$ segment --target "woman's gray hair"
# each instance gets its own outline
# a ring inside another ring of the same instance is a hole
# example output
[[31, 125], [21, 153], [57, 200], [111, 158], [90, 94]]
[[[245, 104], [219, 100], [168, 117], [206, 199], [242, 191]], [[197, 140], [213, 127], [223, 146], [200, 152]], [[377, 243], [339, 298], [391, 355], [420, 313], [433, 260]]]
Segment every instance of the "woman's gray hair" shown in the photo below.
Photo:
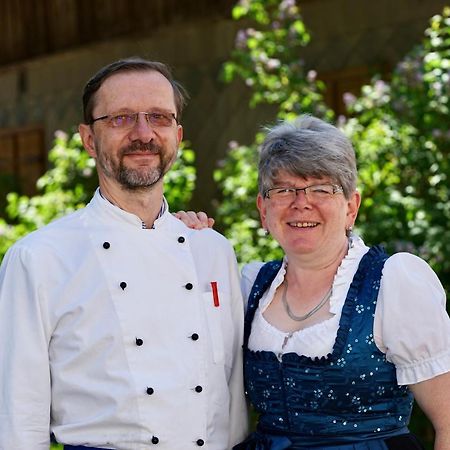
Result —
[[350, 140], [336, 127], [318, 118], [306, 115], [302, 115], [292, 122], [284, 121], [270, 129], [260, 149], [258, 185], [260, 194], [264, 196], [266, 190], [273, 187], [280, 170], [301, 178], [319, 178], [326, 177], [331, 179], [333, 183], [342, 186], [346, 199], [350, 198], [351, 194], [356, 190], [357, 172], [355, 153]]

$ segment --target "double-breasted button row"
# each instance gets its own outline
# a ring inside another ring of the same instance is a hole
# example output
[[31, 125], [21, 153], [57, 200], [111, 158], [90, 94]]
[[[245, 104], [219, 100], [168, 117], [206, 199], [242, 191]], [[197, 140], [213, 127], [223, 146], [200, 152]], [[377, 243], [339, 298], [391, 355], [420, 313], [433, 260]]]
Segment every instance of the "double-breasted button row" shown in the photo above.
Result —
[[[147, 387], [146, 390], [147, 395], [153, 395], [155, 391], [154, 392], [154, 388], [150, 387]], [[203, 391], [203, 387], [199, 385], [198, 385], [194, 388], [195, 392], [200, 393]]]
[[[123, 290], [125, 290], [127, 287], [127, 283], [125, 281], [121, 281], [119, 284], [120, 288]], [[186, 290], [192, 290], [194, 286], [193, 285], [193, 284], [189, 282], [184, 285], [184, 286]]]
[[[120, 288], [123, 290], [125, 290], [127, 286], [127, 283], [125, 281], [121, 281], [119, 284]], [[193, 288], [193, 284], [189, 282], [184, 285], [184, 286], [186, 290], [192, 290]]]
[[[119, 284], [120, 288], [124, 291], [127, 286], [127, 283], [125, 281], [121, 281]], [[110, 244], [110, 243], [105, 241], [103, 244], [103, 248], [105, 249], [109, 249], [111, 245]]]
[[[136, 337], [135, 342], [136, 346], [142, 346], [144, 343], [144, 339]], [[155, 390], [151, 387], [146, 387], [146, 394], [150, 396], [154, 394]], [[105, 240], [102, 245], [103, 249], [107, 250], [111, 248], [111, 244]], [[189, 336], [191, 340], [196, 341], [199, 339], [198, 333], [193, 333]], [[127, 289], [127, 284], [124, 280], [119, 283], [119, 287], [123, 290]], [[159, 443], [159, 438], [156, 436], [152, 436], [151, 443], [155, 445]], [[186, 242], [185, 236], [179, 236], [177, 239], [178, 243], [182, 244]], [[203, 439], [197, 439], [195, 442], [197, 446], [203, 446], [205, 443]], [[203, 386], [197, 385], [194, 389], [195, 392], [200, 393], [203, 391]], [[184, 285], [186, 290], [192, 290], [194, 286], [189, 282]]]
[[[155, 436], [153, 436], [151, 440], [151, 443], [156, 445], [157, 444], [159, 443], [159, 438]], [[197, 439], [196, 442], [197, 446], [203, 446], [205, 443], [206, 442], [202, 439]]]
[[[102, 245], [104, 249], [108, 249], [112, 247], [111, 246], [110, 242], [106, 241], [102, 243]], [[179, 244], [185, 243], [186, 239], [184, 236], [179, 236], [177, 239], [178, 243], [181, 243]]]

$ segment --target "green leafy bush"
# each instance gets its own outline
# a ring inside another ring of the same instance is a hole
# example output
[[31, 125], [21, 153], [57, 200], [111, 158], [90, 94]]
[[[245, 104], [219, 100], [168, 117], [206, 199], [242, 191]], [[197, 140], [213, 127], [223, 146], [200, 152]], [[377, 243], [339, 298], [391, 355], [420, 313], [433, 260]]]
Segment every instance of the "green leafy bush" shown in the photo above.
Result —
[[[345, 99], [352, 117], [349, 121], [341, 118], [340, 124], [354, 144], [359, 163], [360, 183], [363, 199], [357, 224], [359, 230], [368, 243], [383, 243], [392, 251], [406, 250], [418, 254], [428, 261], [437, 272], [448, 291], [450, 286], [450, 252], [449, 151], [450, 43], [449, 8], [445, 8], [442, 14], [432, 18], [423, 42], [407, 55], [396, 67], [389, 82], [376, 78], [369, 86], [364, 86], [359, 99], [347, 94]], [[236, 77], [242, 78], [252, 91], [251, 106], [263, 103], [277, 105], [275, 120], [294, 117], [300, 113], [310, 113], [326, 119], [332, 118], [332, 113], [324, 105], [322, 94], [323, 86], [317, 82], [314, 72], [305, 72], [300, 59], [303, 46], [309, 42], [309, 35], [303, 23], [298, 6], [293, 0], [241, 0], [234, 9], [232, 14], [237, 20], [245, 19], [246, 27], [238, 32], [231, 60], [224, 65], [224, 79], [229, 82]], [[263, 236], [255, 206], [258, 148], [263, 136], [260, 132], [251, 146], [244, 146], [232, 141], [227, 156], [214, 173], [223, 193], [217, 208], [217, 221], [234, 244], [240, 261], [245, 262], [256, 258], [266, 260], [281, 255], [275, 243]]]
[[[233, 17], [237, 20], [244, 20], [252, 25], [239, 31], [236, 37], [235, 47], [230, 60], [224, 64], [223, 75], [225, 81], [230, 82], [236, 78], [243, 80], [252, 91], [250, 107], [260, 104], [268, 104], [276, 106], [277, 111], [274, 120], [294, 118], [301, 113], [310, 113], [323, 118], [331, 118], [332, 114], [323, 101], [324, 84], [317, 80], [315, 71], [307, 71], [301, 58], [302, 50], [309, 41], [310, 37], [295, 1], [287, 0], [244, 0], [237, 3], [233, 11]], [[262, 132], [257, 134], [253, 145], [243, 146], [231, 141], [227, 156], [214, 173], [215, 180], [221, 187], [222, 199], [218, 202], [216, 220], [234, 246], [240, 263], [254, 260], [268, 260], [280, 257], [282, 253], [276, 242], [265, 236], [260, 226], [259, 217], [255, 204], [257, 192], [257, 171], [258, 147], [264, 136]]]
[[358, 221], [359, 227], [368, 243], [383, 242], [392, 251], [406, 250], [417, 254], [427, 260], [438, 273], [448, 293], [450, 289], [450, 230], [448, 226], [450, 219], [450, 157], [449, 105], [450, 91], [450, 8], [445, 8], [442, 14], [432, 18], [423, 43], [406, 56], [396, 67], [389, 83], [379, 79], [364, 87], [360, 98], [346, 98], [353, 117], [344, 123], [344, 130], [353, 141], [359, 162], [360, 186], [363, 200]]
[[[21, 196], [14, 192], [7, 194], [6, 217], [0, 219], [0, 260], [9, 247], [19, 238], [57, 218], [83, 207], [91, 198], [97, 186], [97, 176], [95, 168], [95, 161], [84, 151], [79, 134], [75, 133], [67, 134], [58, 130], [55, 134], [54, 145], [48, 156], [51, 167], [37, 182], [37, 186], [39, 194], [33, 197]], [[194, 165], [195, 157], [193, 150], [186, 148], [187, 143], [183, 143], [180, 148], [179, 157], [165, 178], [166, 188], [166, 197], [172, 210], [186, 209], [191, 198], [195, 183], [196, 174]]]

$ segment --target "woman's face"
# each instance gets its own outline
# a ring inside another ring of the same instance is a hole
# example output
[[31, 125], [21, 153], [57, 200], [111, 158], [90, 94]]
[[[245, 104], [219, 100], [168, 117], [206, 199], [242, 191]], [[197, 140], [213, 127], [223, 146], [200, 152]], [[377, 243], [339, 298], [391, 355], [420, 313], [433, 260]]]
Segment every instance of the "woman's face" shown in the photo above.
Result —
[[[353, 225], [356, 218], [360, 202], [359, 192], [354, 192], [348, 201], [339, 189], [334, 189], [336, 193], [327, 193], [334, 191], [328, 186], [322, 188], [312, 188], [305, 195], [305, 191], [297, 191], [296, 195], [292, 192], [287, 195], [272, 190], [267, 199], [258, 194], [257, 203], [263, 225], [279, 243], [289, 258], [298, 255], [323, 259], [341, 249], [346, 240], [346, 229]], [[304, 188], [309, 186], [324, 185], [334, 185], [330, 178], [300, 178], [281, 171], [273, 184], [273, 188]]]

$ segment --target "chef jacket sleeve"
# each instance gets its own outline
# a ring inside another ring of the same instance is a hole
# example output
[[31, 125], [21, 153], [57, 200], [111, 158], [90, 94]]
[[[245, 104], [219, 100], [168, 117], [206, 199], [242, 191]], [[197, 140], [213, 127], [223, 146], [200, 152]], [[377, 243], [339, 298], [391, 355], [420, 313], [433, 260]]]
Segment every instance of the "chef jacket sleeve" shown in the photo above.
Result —
[[50, 394], [50, 371], [49, 367], [47, 322], [41, 301], [41, 285], [46, 281], [39, 278], [35, 270], [37, 263], [45, 267], [45, 261], [37, 261], [35, 254], [26, 248], [16, 244], [7, 252], [0, 269], [0, 439], [0, 449], [15, 450], [49, 450]]
[[248, 432], [248, 415], [244, 392], [243, 371], [243, 354], [242, 350], [243, 336], [243, 312], [244, 308], [237, 265], [233, 251], [230, 260], [229, 269], [231, 284], [231, 292], [232, 310], [234, 329], [234, 359], [229, 382], [229, 387], [231, 395], [230, 410], [230, 441], [227, 448], [231, 448], [238, 443], [244, 440]]

